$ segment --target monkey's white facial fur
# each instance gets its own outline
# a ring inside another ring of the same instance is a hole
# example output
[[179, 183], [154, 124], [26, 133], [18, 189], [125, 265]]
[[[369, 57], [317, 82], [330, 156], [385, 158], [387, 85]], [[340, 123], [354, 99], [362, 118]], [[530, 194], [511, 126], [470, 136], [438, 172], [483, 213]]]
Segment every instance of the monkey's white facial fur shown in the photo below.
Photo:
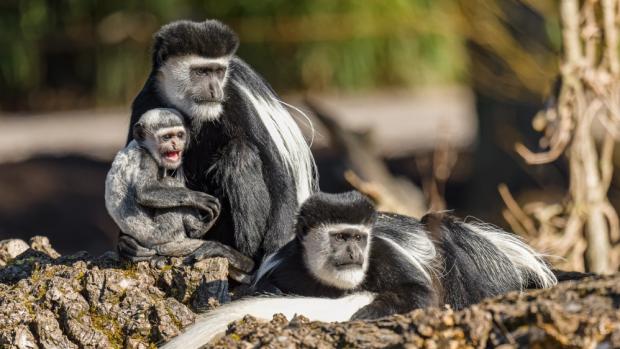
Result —
[[158, 129], [154, 134], [146, 136], [145, 143], [147, 148], [158, 163], [162, 167], [169, 170], [175, 170], [181, 165], [183, 153], [186, 145], [186, 132], [184, 127], [180, 126], [175, 126]]
[[354, 289], [362, 283], [365, 277], [368, 266], [371, 227], [364, 225], [342, 224], [331, 224], [321, 226], [311, 229], [303, 239], [303, 258], [310, 273], [318, 280], [327, 285], [342, 289]]
[[228, 68], [230, 57], [206, 58], [194, 55], [170, 57], [161, 67], [157, 78], [158, 88], [171, 105], [181, 110], [191, 118], [192, 128], [198, 127], [204, 122], [218, 119], [223, 110], [223, 103], [225, 99], [225, 86], [229, 75]]

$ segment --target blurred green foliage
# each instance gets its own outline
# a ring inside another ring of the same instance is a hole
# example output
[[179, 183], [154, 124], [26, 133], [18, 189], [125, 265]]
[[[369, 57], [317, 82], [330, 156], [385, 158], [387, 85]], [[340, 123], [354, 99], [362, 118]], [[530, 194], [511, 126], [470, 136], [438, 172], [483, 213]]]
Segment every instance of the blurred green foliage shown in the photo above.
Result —
[[466, 62], [465, 39], [459, 29], [454, 0], [296, 0], [226, 0], [148, 0], [1, 0], [0, 8], [0, 110], [44, 110], [127, 104], [137, 94], [150, 69], [150, 43], [152, 35], [161, 25], [177, 19], [194, 19], [217, 18], [232, 26], [239, 33], [242, 42], [238, 54], [262, 74], [281, 92], [297, 90], [342, 90], [452, 82], [465, 79]]

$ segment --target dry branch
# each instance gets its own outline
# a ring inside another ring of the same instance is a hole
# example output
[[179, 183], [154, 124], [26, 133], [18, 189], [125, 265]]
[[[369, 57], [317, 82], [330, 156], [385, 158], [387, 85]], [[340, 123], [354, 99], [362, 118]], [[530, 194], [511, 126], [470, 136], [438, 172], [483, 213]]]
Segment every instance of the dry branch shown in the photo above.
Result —
[[[534, 243], [572, 260], [574, 265], [578, 264], [577, 259], [582, 258], [590, 271], [605, 273], [618, 270], [620, 258], [612, 256], [612, 251], [618, 251], [610, 244], [620, 237], [619, 217], [606, 196], [613, 176], [613, 151], [620, 129], [620, 62], [618, 58], [618, 32], [620, 28], [620, 4], [618, 0], [564, 0], [559, 4], [563, 28], [564, 52], [561, 67], [561, 77], [556, 96], [552, 96], [550, 106], [542, 112], [545, 135], [543, 141], [550, 149], [541, 153], [533, 153], [521, 144], [517, 144], [516, 151], [530, 164], [544, 164], [555, 160], [563, 154], [568, 157], [570, 172], [569, 200], [551, 217], [537, 217], [539, 232]], [[515, 207], [515, 201], [508, 197], [504, 188], [502, 195], [509, 208], [506, 217], [513, 225], [531, 228], [530, 220], [523, 217], [521, 209]], [[593, 131], [593, 124], [598, 122], [605, 127], [602, 145], [598, 143]], [[587, 249], [582, 247], [587, 241]]]

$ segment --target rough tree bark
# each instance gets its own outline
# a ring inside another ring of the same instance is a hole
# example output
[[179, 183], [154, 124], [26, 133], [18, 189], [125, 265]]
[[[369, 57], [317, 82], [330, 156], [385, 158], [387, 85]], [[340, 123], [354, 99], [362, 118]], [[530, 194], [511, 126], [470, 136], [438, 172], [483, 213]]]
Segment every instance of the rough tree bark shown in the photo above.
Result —
[[51, 348], [150, 348], [179, 334], [182, 329], [194, 322], [195, 315], [192, 310], [206, 310], [218, 304], [215, 298], [228, 297], [227, 273], [229, 268], [224, 258], [207, 259], [190, 266], [181, 264], [179, 259], [172, 259], [170, 264], [162, 268], [153, 268], [146, 262], [135, 264], [124, 264], [117, 259], [115, 253], [109, 252], [97, 258], [93, 258], [84, 253], [61, 257], [49, 244], [48, 238], [34, 237], [28, 245], [19, 239], [0, 241], [0, 274], [0, 347], [14, 349]]
[[620, 275], [612, 277], [602, 277], [576, 282], [564, 282], [552, 289], [531, 291], [526, 293], [515, 292], [483, 302], [460, 311], [445, 309], [420, 309], [407, 314], [393, 316], [373, 321], [356, 321], [341, 323], [328, 323], [310, 322], [301, 316], [289, 320], [277, 314], [271, 322], [258, 321], [249, 316], [231, 325], [226, 336], [207, 346], [213, 348], [329, 348], [333, 347], [348, 348], [513, 348], [620, 348]]
[[[129, 265], [119, 262], [111, 252], [94, 259], [82, 253], [54, 258], [55, 252], [45, 238], [35, 238], [29, 244], [10, 239], [0, 242], [0, 258], [6, 266], [0, 268], [0, 347], [13, 349], [42, 348], [151, 348], [177, 335], [187, 326], [194, 322], [196, 310], [204, 310], [218, 305], [213, 296], [227, 290], [226, 276], [227, 264], [224, 259], [212, 259], [185, 266], [177, 260], [162, 268], [153, 268], [145, 262]], [[310, 323], [301, 317], [289, 321], [277, 315], [272, 322], [257, 321], [249, 317], [233, 325], [227, 335], [210, 346], [243, 348], [265, 346], [276, 348], [306, 347], [311, 348], [346, 347], [374, 348], [395, 347], [448, 348], [481, 348], [501, 346], [527, 348], [620, 348], [620, 275], [562, 284], [553, 289], [510, 294], [489, 300], [460, 311], [445, 309], [423, 309], [374, 321], [357, 321], [341, 323]]]

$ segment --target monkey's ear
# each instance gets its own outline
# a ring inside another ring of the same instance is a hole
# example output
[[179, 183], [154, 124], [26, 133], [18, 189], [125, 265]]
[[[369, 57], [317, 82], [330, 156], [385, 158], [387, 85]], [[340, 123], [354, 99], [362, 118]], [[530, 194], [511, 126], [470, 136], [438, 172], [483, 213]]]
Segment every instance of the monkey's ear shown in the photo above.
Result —
[[305, 217], [298, 215], [297, 218], [296, 226], [295, 227], [296, 234], [299, 238], [304, 237], [307, 233], [308, 228], [307, 225]]
[[169, 24], [162, 27], [153, 37], [152, 55], [152, 59], [153, 69], [159, 69], [163, 64], [168, 57], [169, 53], [170, 38], [168, 33], [174, 26], [174, 24]]
[[143, 141], [145, 137], [145, 132], [144, 127], [142, 123], [138, 122], [139, 123], [135, 123], [133, 127], [133, 138], [138, 141]]

